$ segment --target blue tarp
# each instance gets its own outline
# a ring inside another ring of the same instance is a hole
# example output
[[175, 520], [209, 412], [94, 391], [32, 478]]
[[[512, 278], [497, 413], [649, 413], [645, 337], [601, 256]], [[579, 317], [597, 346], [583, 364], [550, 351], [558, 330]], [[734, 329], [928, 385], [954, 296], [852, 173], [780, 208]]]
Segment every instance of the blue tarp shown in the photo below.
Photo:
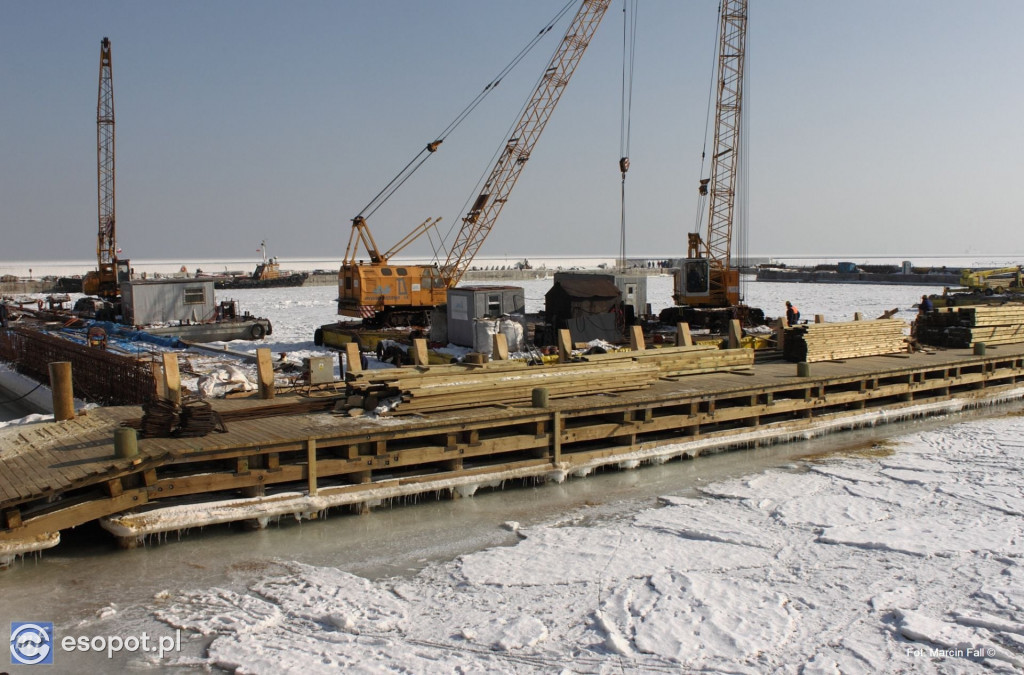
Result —
[[127, 341], [141, 341], [171, 349], [184, 349], [188, 347], [176, 337], [170, 337], [153, 335], [144, 331], [132, 329], [117, 323], [101, 321], [86, 321], [86, 332], [90, 326], [97, 326], [103, 328], [107, 333], [109, 339], [114, 338]]

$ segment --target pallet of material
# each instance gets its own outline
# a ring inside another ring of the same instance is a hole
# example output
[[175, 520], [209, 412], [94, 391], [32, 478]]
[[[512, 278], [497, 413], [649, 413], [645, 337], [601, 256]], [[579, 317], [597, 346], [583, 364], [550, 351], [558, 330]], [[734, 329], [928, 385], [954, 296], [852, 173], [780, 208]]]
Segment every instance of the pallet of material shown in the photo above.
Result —
[[961, 306], [945, 312], [935, 312], [919, 318], [917, 324], [917, 339], [922, 343], [953, 348], [969, 348], [980, 342], [988, 344], [1004, 344], [1024, 342], [1024, 305], [1020, 304]]
[[642, 364], [652, 364], [657, 366], [661, 377], [677, 377], [693, 374], [731, 370], [752, 369], [754, 361], [754, 351], [748, 348], [728, 349], [720, 349], [716, 346], [696, 345], [688, 346], [656, 348], [638, 351], [627, 351], [585, 356], [588, 361], [599, 363], [627, 360]]
[[619, 364], [597, 364], [577, 363], [512, 370], [480, 370], [458, 376], [452, 375], [425, 377], [421, 375], [399, 378], [388, 383], [386, 395], [401, 395], [402, 401], [394, 411], [395, 414], [411, 414], [498, 405], [517, 405], [531, 402], [533, 388], [547, 388], [549, 399], [588, 395], [616, 393], [647, 388], [659, 379], [657, 366], [623, 362]]
[[791, 362], [814, 362], [898, 353], [906, 350], [905, 322], [897, 319], [882, 319], [878, 320], [805, 324], [786, 329], [783, 349], [784, 357]]

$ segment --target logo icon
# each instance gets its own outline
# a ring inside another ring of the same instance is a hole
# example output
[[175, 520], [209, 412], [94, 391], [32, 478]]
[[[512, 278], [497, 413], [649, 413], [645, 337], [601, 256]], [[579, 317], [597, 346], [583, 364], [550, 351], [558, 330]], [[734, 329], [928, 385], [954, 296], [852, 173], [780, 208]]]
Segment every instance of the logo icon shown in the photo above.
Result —
[[53, 622], [12, 622], [10, 644], [13, 665], [34, 665], [38, 664], [53, 665]]

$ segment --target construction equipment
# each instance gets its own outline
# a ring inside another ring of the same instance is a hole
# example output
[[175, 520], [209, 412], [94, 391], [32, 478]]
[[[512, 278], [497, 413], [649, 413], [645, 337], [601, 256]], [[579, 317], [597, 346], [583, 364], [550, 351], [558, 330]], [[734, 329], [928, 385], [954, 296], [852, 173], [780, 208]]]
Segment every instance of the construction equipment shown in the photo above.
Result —
[[961, 286], [971, 291], [980, 291], [987, 295], [998, 294], [1004, 294], [1009, 290], [1024, 291], [1024, 276], [1022, 276], [1022, 266], [978, 270], [963, 269], [959, 282]]
[[[480, 193], [473, 202], [448, 252], [444, 263], [399, 265], [390, 262], [397, 253], [437, 225], [439, 218], [425, 220], [388, 251], [382, 253], [376, 245], [364, 215], [354, 217], [350, 237], [339, 275], [338, 314], [362, 319], [365, 325], [372, 327], [391, 325], [427, 325], [430, 310], [445, 304], [447, 290], [457, 285], [493, 227], [542, 132], [609, 5], [611, 0], [583, 0], [518, 121], [495, 161]], [[360, 247], [366, 250], [368, 260], [357, 260]], [[427, 145], [426, 151], [436, 151], [439, 140]]]
[[[699, 194], [709, 202], [706, 237], [702, 238], [699, 232], [688, 233], [687, 257], [675, 274], [673, 300], [679, 307], [669, 308], [662, 316], [662, 322], [673, 323], [682, 320], [698, 325], [718, 327], [722, 319], [733, 318], [731, 314], [740, 314], [739, 318], [747, 318], [740, 301], [739, 270], [731, 265], [731, 258], [741, 142], [741, 115], [747, 23], [747, 0], [723, 0], [720, 11], [717, 93], [713, 151], [711, 155], [711, 177], [700, 180]], [[728, 311], [701, 312], [694, 309], [720, 309]]]
[[116, 241], [115, 185], [115, 125], [112, 74], [111, 41], [105, 37], [101, 42], [97, 112], [97, 150], [98, 208], [97, 271], [87, 273], [83, 281], [83, 293], [97, 296], [113, 301], [120, 296], [119, 279], [130, 274], [130, 261], [118, 259]]

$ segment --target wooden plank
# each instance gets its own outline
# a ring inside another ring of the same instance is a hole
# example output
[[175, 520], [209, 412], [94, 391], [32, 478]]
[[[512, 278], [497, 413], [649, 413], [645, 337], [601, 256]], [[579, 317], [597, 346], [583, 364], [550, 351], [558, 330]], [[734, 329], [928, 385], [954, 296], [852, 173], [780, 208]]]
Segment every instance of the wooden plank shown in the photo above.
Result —
[[427, 341], [422, 338], [415, 338], [412, 342], [412, 346], [410, 350], [414, 366], [425, 366], [429, 364]]
[[177, 404], [181, 403], [181, 385], [177, 354], [173, 352], [163, 352], [162, 357], [164, 376], [164, 388], [167, 393], [167, 399]]
[[493, 359], [501, 361], [507, 361], [509, 358], [509, 350], [507, 336], [502, 333], [494, 333], [492, 341], [492, 353]]
[[344, 352], [346, 369], [346, 377], [350, 374], [362, 373], [362, 360], [359, 345], [355, 340], [344, 344]]

